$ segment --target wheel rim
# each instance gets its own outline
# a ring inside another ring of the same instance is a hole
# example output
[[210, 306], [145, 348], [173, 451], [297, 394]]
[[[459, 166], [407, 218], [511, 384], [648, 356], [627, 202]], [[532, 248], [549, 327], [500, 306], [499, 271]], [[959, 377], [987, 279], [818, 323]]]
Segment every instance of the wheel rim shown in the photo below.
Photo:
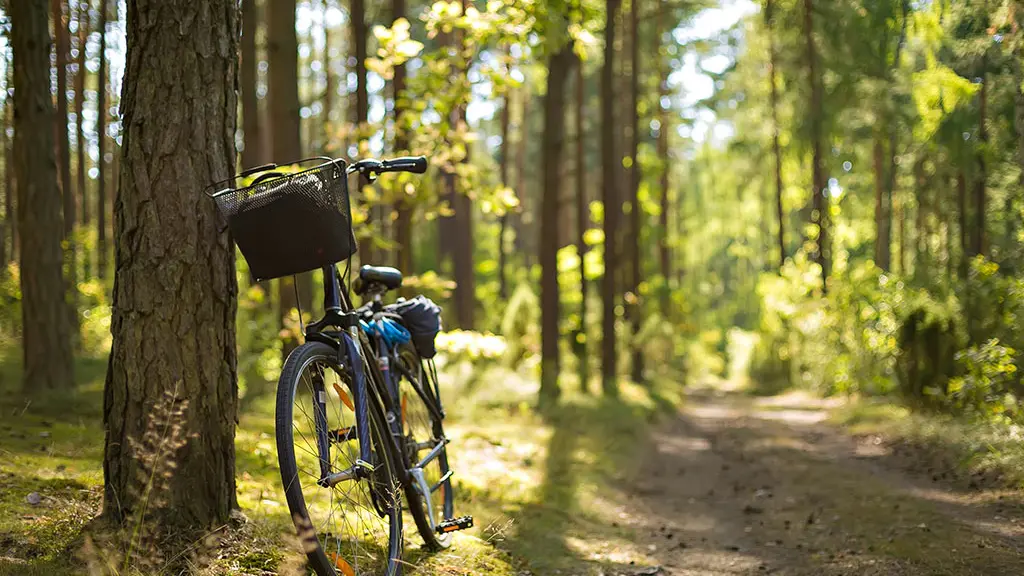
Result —
[[[386, 511], [388, 501], [394, 502], [395, 488], [390, 480], [395, 476], [388, 473], [386, 460], [373, 453], [372, 463], [377, 470], [367, 478], [343, 481], [332, 487], [323, 487], [317, 484], [320, 474], [320, 459], [317, 448], [314, 396], [322, 387], [325, 401], [324, 414], [328, 431], [333, 432], [329, 452], [331, 473], [352, 469], [359, 457], [359, 440], [346, 438], [345, 430], [355, 429], [355, 415], [352, 409], [352, 394], [347, 377], [342, 375], [335, 365], [322, 358], [311, 358], [300, 368], [298, 381], [293, 389], [291, 438], [296, 469], [295, 479], [301, 491], [306, 518], [296, 518], [307, 553], [314, 552], [313, 537], [336, 572], [345, 576], [387, 573], [392, 531], [390, 514], [381, 515], [379, 511]], [[371, 418], [371, 429], [376, 427]]]

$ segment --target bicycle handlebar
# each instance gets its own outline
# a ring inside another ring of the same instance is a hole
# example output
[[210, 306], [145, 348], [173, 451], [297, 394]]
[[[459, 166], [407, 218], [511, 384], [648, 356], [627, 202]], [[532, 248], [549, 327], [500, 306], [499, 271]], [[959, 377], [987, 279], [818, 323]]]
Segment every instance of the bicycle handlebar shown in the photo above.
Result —
[[378, 174], [388, 172], [407, 172], [419, 174], [425, 173], [428, 165], [427, 160], [424, 156], [410, 157], [378, 160], [374, 159], [366, 159], [355, 162], [349, 166], [348, 172], [358, 172], [365, 175], [370, 174]]

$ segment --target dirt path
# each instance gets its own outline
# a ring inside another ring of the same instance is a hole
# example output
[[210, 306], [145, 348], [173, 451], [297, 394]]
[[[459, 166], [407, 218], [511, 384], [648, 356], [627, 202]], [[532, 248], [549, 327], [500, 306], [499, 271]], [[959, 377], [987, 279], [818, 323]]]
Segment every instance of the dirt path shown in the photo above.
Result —
[[757, 399], [710, 390], [690, 396], [685, 413], [662, 427], [643, 463], [625, 522], [636, 531], [636, 544], [661, 565], [632, 573], [689, 575], [787, 574], [792, 575], [1024, 575], [1024, 506], [1018, 493], [958, 492], [940, 482], [905, 471], [880, 443], [851, 439], [823, 423], [825, 411], [821, 403], [797, 396]]

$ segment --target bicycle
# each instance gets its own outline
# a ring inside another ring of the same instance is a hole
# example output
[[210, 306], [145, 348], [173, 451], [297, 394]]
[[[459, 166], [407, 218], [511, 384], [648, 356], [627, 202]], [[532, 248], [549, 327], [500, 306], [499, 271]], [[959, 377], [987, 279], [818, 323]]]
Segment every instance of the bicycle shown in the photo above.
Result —
[[[305, 328], [305, 341], [288, 355], [278, 381], [275, 416], [278, 461], [287, 503], [312, 569], [320, 576], [401, 575], [404, 540], [402, 496], [427, 549], [436, 550], [450, 546], [452, 533], [472, 526], [472, 517], [453, 518], [454, 495], [443, 426], [444, 414], [433, 356], [433, 337], [440, 328], [440, 309], [423, 296], [386, 305], [382, 298], [402, 285], [402, 273], [394, 268], [362, 266], [357, 279], [349, 284], [350, 258], [356, 252], [347, 187], [348, 175], [355, 173], [371, 181], [384, 172], [424, 173], [428, 164], [423, 156], [387, 160], [361, 160], [348, 165], [342, 159], [316, 158], [293, 162], [285, 167], [320, 161], [319, 165], [290, 174], [274, 163], [247, 170], [235, 178], [214, 184], [212, 193], [256, 281], [317, 269], [322, 273], [325, 315]], [[273, 233], [281, 221], [300, 221], [304, 226], [287, 234]], [[352, 306], [350, 287], [366, 301], [362, 306]], [[221, 188], [226, 183], [252, 178], [245, 186]], [[336, 264], [344, 259], [348, 264], [343, 275]]]

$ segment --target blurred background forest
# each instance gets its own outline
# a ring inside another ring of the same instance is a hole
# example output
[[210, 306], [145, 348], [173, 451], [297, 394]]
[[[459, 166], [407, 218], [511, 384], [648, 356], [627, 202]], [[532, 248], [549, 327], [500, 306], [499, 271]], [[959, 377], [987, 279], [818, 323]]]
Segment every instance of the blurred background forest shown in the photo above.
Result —
[[[424, 292], [443, 305], [446, 331], [438, 343], [449, 359], [504, 365], [541, 383], [530, 391], [544, 406], [570, 391], [617, 396], [624, 383], [683, 382], [710, 377], [736, 377], [765, 395], [798, 386], [818, 394], [882, 398], [1011, 431], [1024, 421], [1023, 395], [1024, 247], [1024, 3], [1017, 0], [731, 0], [481, 1], [242, 0], [238, 99], [238, 168], [311, 156], [380, 157], [423, 153], [432, 163], [427, 176], [394, 175], [352, 193], [360, 250], [354, 263], [388, 264], [404, 270], [408, 292]], [[20, 391], [22, 346], [31, 331], [20, 304], [27, 290], [66, 302], [70, 320], [47, 364], [75, 366], [78, 387], [98, 394], [111, 342], [111, 296], [118, 239], [114, 234], [122, 156], [120, 114], [129, 6], [119, 0], [52, 0], [49, 9], [52, 43], [50, 89], [55, 108], [53, 132], [59, 197], [32, 196], [61, 215], [58, 227], [23, 226], [27, 185], [16, 174], [9, 17], [1, 34], [0, 345], [4, 360], [4, 389]], [[238, 379], [243, 408], [268, 392], [299, 329], [298, 313], [315, 318], [321, 299], [310, 277], [298, 277], [297, 300], [289, 280], [252, 284], [242, 257], [238, 257]], [[21, 273], [24, 250], [50, 238], [63, 247], [63, 291], [49, 289]], [[60, 393], [77, 386], [71, 378], [46, 379], [45, 385], [26, 380], [15, 405], [47, 386]]]

